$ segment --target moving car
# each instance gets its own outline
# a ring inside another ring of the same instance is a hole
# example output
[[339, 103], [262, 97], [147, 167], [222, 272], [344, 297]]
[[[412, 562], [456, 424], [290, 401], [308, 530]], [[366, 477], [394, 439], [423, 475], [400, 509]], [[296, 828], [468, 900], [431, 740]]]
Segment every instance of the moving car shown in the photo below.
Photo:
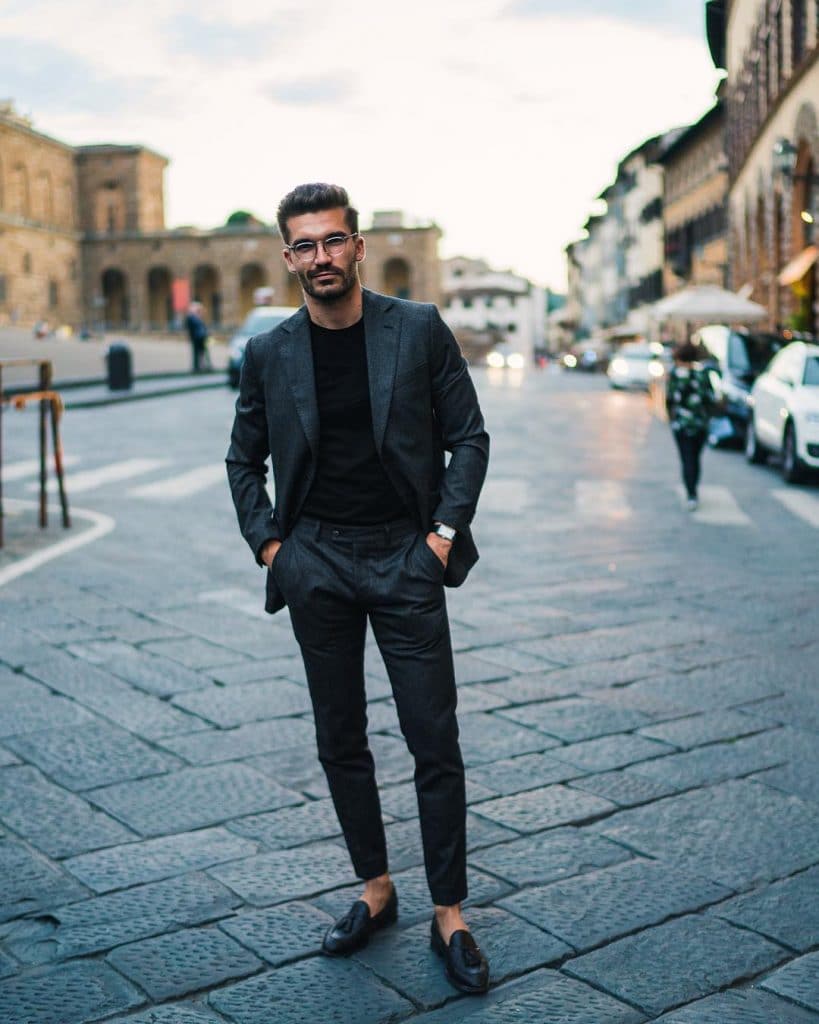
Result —
[[247, 315], [242, 324], [230, 339], [227, 373], [229, 385], [234, 388], [239, 388], [241, 369], [244, 359], [245, 348], [248, 341], [254, 335], [268, 331], [290, 317], [296, 312], [296, 308], [265, 305], [253, 308]]
[[721, 414], [713, 419], [708, 441], [713, 447], [723, 442], [741, 447], [745, 442], [750, 410], [747, 400], [754, 382], [780, 348], [788, 343], [781, 335], [731, 328], [724, 325], [707, 325], [693, 335], [692, 340], [704, 350], [702, 361], [712, 372], [714, 391], [722, 406]]
[[624, 388], [634, 388], [647, 391], [652, 380], [661, 378], [666, 371], [661, 356], [663, 348], [639, 342], [623, 344], [609, 362], [607, 373], [611, 387], [619, 389]]
[[525, 365], [525, 359], [522, 353], [513, 349], [508, 343], [502, 343], [497, 345], [486, 354], [486, 362], [489, 367], [496, 368], [500, 368], [507, 367], [513, 369], [522, 369]]
[[753, 387], [749, 402], [750, 415], [745, 448], [747, 460], [754, 463], [762, 462], [770, 451], [781, 455], [782, 473], [787, 482], [799, 482], [807, 468], [819, 469], [819, 345], [798, 341], [788, 345], [776, 355], [764, 373], [760, 374]]

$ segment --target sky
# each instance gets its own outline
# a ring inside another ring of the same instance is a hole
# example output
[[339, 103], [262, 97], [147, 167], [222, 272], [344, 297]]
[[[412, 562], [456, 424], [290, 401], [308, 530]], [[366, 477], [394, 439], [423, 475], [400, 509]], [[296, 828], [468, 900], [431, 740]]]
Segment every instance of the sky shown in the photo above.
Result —
[[356, 0], [356, 4], [282, 0], [244, 0], [234, 6], [221, 0], [165, 0], [159, 5], [131, 0], [0, 0], [0, 98], [10, 97], [38, 130], [72, 144], [108, 142], [144, 144], [171, 159], [166, 178], [166, 224], [216, 227], [238, 208], [273, 222], [279, 198], [300, 182], [322, 180], [343, 184], [367, 223], [374, 209], [404, 209], [409, 223], [435, 221], [443, 231], [441, 254], [480, 257], [559, 290], [565, 286], [565, 245], [579, 236], [597, 195], [613, 179], [619, 159], [646, 138], [697, 119], [711, 106], [718, 77], [707, 54], [702, 0], [412, 0]]

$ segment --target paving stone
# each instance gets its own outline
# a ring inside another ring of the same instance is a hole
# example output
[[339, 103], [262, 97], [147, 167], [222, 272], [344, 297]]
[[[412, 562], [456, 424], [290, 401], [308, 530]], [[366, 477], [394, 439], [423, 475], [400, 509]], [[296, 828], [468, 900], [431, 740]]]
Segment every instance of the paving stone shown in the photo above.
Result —
[[690, 716], [673, 721], [650, 725], [639, 730], [641, 735], [666, 742], [682, 749], [687, 749], [718, 741], [737, 738], [760, 731], [764, 727], [759, 723], [749, 720], [748, 716], [736, 710], [717, 710], [709, 713]]
[[563, 676], [565, 670], [555, 668], [549, 672], [531, 672], [515, 676], [499, 682], [481, 684], [482, 690], [512, 705], [516, 705], [539, 702], [556, 697], [570, 696], [579, 692], [577, 680], [567, 682]]
[[28, 972], [0, 982], [0, 1020], [16, 1024], [81, 1024], [138, 1006], [145, 998], [129, 983], [105, 964], [96, 962], [82, 962]]
[[18, 962], [6, 954], [0, 951], [0, 979], [13, 976], [19, 972], [20, 966]]
[[499, 717], [499, 713], [476, 712], [459, 716], [460, 745], [464, 763], [470, 767], [530, 752], [539, 752], [558, 745], [557, 741], [545, 736], [534, 729], [528, 728]]
[[819, 771], [812, 769], [808, 771], [803, 763], [794, 763], [761, 772], [750, 776], [753, 780], [773, 789], [799, 797], [814, 804], [819, 804]]
[[121, 845], [71, 858], [63, 862], [69, 871], [96, 892], [101, 893], [163, 879], [253, 855], [258, 851], [258, 845], [223, 828], [211, 828]]
[[459, 688], [457, 709], [459, 715], [475, 712], [492, 710], [508, 705], [507, 701], [499, 696], [488, 693], [480, 684], [471, 684]]
[[571, 961], [562, 967], [564, 971], [638, 1007], [650, 1015], [657, 1015], [675, 1006], [708, 995], [741, 979], [749, 978], [780, 963], [787, 955], [783, 949], [754, 934], [705, 916], [691, 916], [676, 920], [622, 939]]
[[657, 1024], [817, 1024], [815, 1015], [781, 1000], [772, 995], [754, 989], [729, 991], [711, 996], [657, 1018]]
[[[273, 849], [285, 849], [321, 839], [336, 837], [342, 832], [332, 800], [327, 798], [259, 815], [253, 815], [230, 822], [229, 827], [232, 832], [258, 840]], [[384, 815], [384, 821], [390, 821], [389, 816]]]
[[0, 737], [7, 739], [56, 726], [71, 726], [93, 721], [93, 716], [79, 705], [62, 697], [52, 695], [44, 688], [44, 696], [38, 695], [12, 704], [4, 700], [0, 710]]
[[415, 767], [414, 759], [408, 750], [405, 739], [386, 735], [374, 734], [369, 737], [369, 744], [375, 763], [376, 777], [380, 785], [399, 782], [413, 778]]
[[220, 923], [219, 927], [272, 965], [280, 965], [290, 960], [297, 960], [309, 954], [319, 952], [323, 937], [333, 920], [330, 915], [309, 904], [301, 902], [293, 902], [261, 910], [249, 911]]
[[0, 820], [49, 855], [55, 857], [65, 857], [133, 839], [133, 833], [118, 821], [92, 807], [84, 800], [47, 781], [35, 768], [22, 765], [6, 767], [0, 771]]
[[242, 657], [236, 650], [218, 645], [200, 637], [186, 636], [181, 638], [155, 641], [144, 645], [144, 650], [180, 664], [190, 669], [205, 669], [222, 665], [234, 664]]
[[469, 858], [470, 864], [507, 880], [517, 886], [530, 886], [573, 876], [594, 869], [626, 861], [630, 855], [624, 848], [593, 834], [571, 828], [566, 828], [501, 844], [473, 853]]
[[568, 942], [577, 950], [585, 950], [628, 933], [660, 922], [670, 916], [698, 909], [731, 895], [730, 890], [703, 879], [673, 871], [664, 865], [638, 859], [598, 871], [588, 872], [569, 879], [530, 889], [503, 899], [501, 905], [546, 931]]
[[651, 805], [621, 812], [596, 827], [601, 833], [636, 850], [738, 890], [786, 876], [818, 862], [816, 837], [819, 832], [819, 809], [792, 797], [786, 797], [748, 781], [734, 781], [666, 799]]
[[528, 705], [518, 708], [500, 710], [497, 714], [541, 731], [565, 742], [570, 743], [635, 729], [648, 724], [649, 718], [639, 711], [608, 706], [604, 703], [583, 698], [562, 700]]
[[[380, 787], [380, 795], [382, 814], [391, 816], [397, 819], [418, 818], [418, 804], [414, 782], [405, 782], [400, 784]], [[466, 796], [468, 805], [492, 798], [497, 795], [472, 779], [474, 773], [471, 769], [466, 778]]]
[[[268, 617], [263, 618], [257, 614], [247, 615], [241, 607], [232, 606], [227, 608], [220, 602], [202, 601], [197, 594], [197, 600], [191, 603], [179, 604], [153, 611], [153, 616], [163, 622], [171, 624], [196, 639], [200, 638], [219, 646], [239, 652], [239, 657], [234, 657], [234, 663], [243, 655], [249, 655], [253, 652], [265, 652], [273, 641], [286, 639], [281, 635], [284, 631], [277, 627], [271, 628], [273, 624]], [[254, 612], [259, 611], [257, 602]]]
[[50, 658], [30, 667], [27, 671], [50, 687], [128, 730], [149, 739], [153, 739], [198, 727], [196, 720], [152, 696], [140, 692], [108, 672], [88, 663], [56, 651]]
[[29, 850], [21, 844], [11, 841], [0, 841], [0, 922], [61, 903], [83, 898], [87, 893], [85, 887], [44, 858]]
[[192, 764], [205, 765], [246, 758], [270, 751], [276, 751], [303, 746], [311, 747], [315, 752], [315, 730], [312, 722], [299, 718], [284, 718], [249, 724], [228, 730], [212, 729], [164, 738], [163, 745]]
[[45, 730], [7, 739], [7, 744], [25, 760], [35, 764], [58, 784], [73, 790], [82, 790], [126, 780], [168, 772], [180, 763], [170, 755], [159, 752], [128, 732], [100, 721], [88, 723]]
[[314, 741], [301, 747], [293, 747], [277, 752], [269, 753], [248, 759], [246, 763], [291, 790], [299, 792], [309, 799], [317, 800], [329, 797], [329, 789], [324, 771], [318, 760]]
[[42, 639], [34, 634], [5, 621], [0, 621], [0, 660], [12, 669], [20, 669], [48, 656], [49, 648], [43, 644]]
[[759, 701], [768, 697], [781, 695], [782, 689], [781, 672], [774, 676], [764, 673], [760, 676], [755, 672], [753, 663], [744, 660], [736, 663], [724, 662], [706, 669], [683, 673], [676, 673], [638, 681], [626, 688], [633, 694], [640, 693], [660, 698], [690, 711], [705, 712], [735, 707], [750, 701]]
[[[440, 958], [429, 948], [430, 922], [424, 921], [403, 930], [389, 929], [370, 942], [366, 948], [354, 957], [391, 986], [425, 1009], [440, 1005], [452, 997], [453, 991], [443, 972]], [[476, 907], [469, 914], [469, 923], [476, 940], [491, 962], [491, 984], [498, 984], [511, 975], [521, 974], [550, 963], [559, 961], [572, 952], [569, 946], [502, 910]]]
[[547, 753], [533, 753], [497, 761], [470, 769], [469, 778], [492, 793], [498, 795], [508, 795], [542, 787], [554, 782], [562, 782], [582, 774], [574, 767], [556, 759], [555, 753], [559, 748], [554, 748]]
[[483, 802], [475, 806], [475, 813], [516, 831], [526, 833], [536, 832], [562, 825], [580, 822], [615, 809], [615, 804], [601, 798], [557, 784], [530, 791]]
[[268, 972], [257, 978], [249, 979], [211, 994], [209, 1003], [237, 1024], [270, 1024], [273, 1020], [296, 1024], [362, 1024], [393, 1024], [412, 1011], [412, 1005], [396, 993], [377, 982], [369, 971], [354, 962], [313, 958]]
[[161, 697], [202, 689], [211, 685], [211, 679], [206, 675], [198, 673], [175, 662], [118, 641], [84, 645], [81, 650], [71, 652], [103, 666], [108, 672], [150, 694]]
[[[390, 870], [394, 872], [424, 863], [422, 840], [418, 818], [386, 825], [385, 829], [389, 859]], [[467, 851], [469, 852], [517, 837], [516, 833], [471, 814], [467, 814]]]
[[109, 606], [95, 609], [90, 613], [85, 611], [78, 617], [99, 629], [131, 644], [143, 643], [147, 641], [181, 636], [180, 630], [139, 614], [127, 608]]
[[254, 973], [263, 966], [262, 961], [227, 935], [215, 928], [183, 930], [145, 940], [119, 948], [106, 957], [108, 962], [147, 993], [155, 1001], [182, 995]]
[[[399, 919], [402, 926], [422, 920], [431, 921], [432, 904], [425, 872], [422, 867], [414, 867], [410, 869], [394, 872], [393, 879], [399, 898]], [[473, 906], [485, 904], [511, 892], [509, 885], [480, 871], [469, 870], [467, 876], [469, 896], [464, 905]], [[361, 893], [361, 882], [324, 893], [311, 902], [335, 919], [345, 913]], [[351, 871], [348, 867], [348, 879]]]
[[[502, 670], [505, 676], [512, 673], [543, 672], [545, 665], [553, 664], [536, 655], [507, 644], [500, 645], [472, 647], [469, 654], [493, 668]], [[492, 639], [488, 632], [483, 630], [477, 639], [482, 644]], [[537, 627], [530, 627], [526, 629], [531, 633], [537, 632]], [[513, 636], [508, 639], [519, 639]]]
[[18, 922], [9, 932], [6, 943], [11, 952], [24, 962], [36, 964], [98, 952], [184, 926], [202, 924], [229, 915], [240, 901], [219, 883], [201, 873], [195, 873], [50, 909], [47, 914]]
[[184, 769], [165, 776], [123, 783], [92, 791], [87, 794], [91, 800], [144, 836], [156, 836], [220, 823], [233, 818], [302, 802], [298, 795], [280, 786], [267, 777], [243, 764], [223, 764], [209, 767]]
[[711, 912], [715, 915], [738, 925], [752, 930], [800, 952], [805, 952], [819, 944], [819, 868], [814, 868], [784, 880], [725, 902]]
[[[271, 658], [267, 657], [263, 660], [242, 661], [232, 664], [208, 668], [208, 677], [226, 686], [255, 682], [266, 681], [276, 678], [288, 677], [292, 681], [306, 684], [306, 680], [303, 676], [303, 667], [300, 655]], [[301, 672], [297, 671], [301, 666]]]
[[564, 665], [573, 665], [610, 658], [614, 659], [670, 646], [699, 638], [705, 630], [685, 623], [664, 621], [666, 622], [639, 622], [623, 626], [597, 629], [574, 634], [522, 641], [515, 645], [522, 649]]
[[4, 666], [0, 665], [0, 698], [4, 709], [12, 705], [29, 702], [33, 702], [50, 696], [48, 689], [43, 684], [29, 678], [21, 673], [15, 672]]
[[216, 685], [177, 697], [174, 701], [174, 705], [224, 728], [228, 728], [264, 719], [278, 718], [311, 711], [310, 695], [306, 688], [283, 679], [243, 684], [228, 687]]
[[18, 758], [9, 750], [4, 747], [0, 747], [0, 767], [6, 767], [6, 766], [20, 763]]
[[787, 964], [760, 983], [760, 987], [814, 1011], [819, 1012], [819, 950], [805, 955]]
[[368, 733], [391, 732], [395, 735], [400, 735], [400, 726], [394, 702], [390, 700], [383, 700], [375, 702], [369, 702], [367, 708]]
[[678, 791], [708, 785], [734, 778], [738, 778], [780, 763], [784, 755], [777, 750], [773, 750], [764, 742], [760, 743], [757, 736], [728, 743], [717, 743], [635, 765], [633, 769], [634, 773], [665, 783]]
[[346, 847], [328, 842], [300, 848], [296, 855], [288, 851], [274, 851], [229, 864], [212, 868], [209, 872], [253, 906], [266, 906], [309, 896], [345, 884], [353, 873]]
[[185, 1004], [177, 1002], [166, 1006], [156, 1006], [145, 1012], [109, 1020], [108, 1024], [224, 1024], [224, 1018], [202, 1007], [198, 1004]]
[[539, 970], [525, 978], [493, 989], [480, 1000], [462, 999], [415, 1018], [419, 1024], [499, 1024], [618, 1024], [638, 1024], [646, 1019], [634, 1009], [578, 981], [551, 970]]
[[570, 781], [570, 786], [601, 797], [621, 807], [627, 807], [650, 802], [675, 793], [677, 789], [667, 783], [647, 778], [630, 769], [587, 775]]
[[555, 668], [548, 672], [536, 675], [529, 673], [500, 682], [482, 686], [486, 691], [509, 700], [512, 704], [536, 702], [557, 697], [568, 697], [601, 687], [621, 686], [647, 676], [656, 675], [658, 670], [648, 654], [638, 654], [626, 658], [601, 661], [563, 668]]
[[600, 773], [673, 753], [674, 748], [669, 745], [651, 740], [638, 735], [626, 735], [607, 736], [572, 744], [552, 750], [550, 756], [585, 772]]

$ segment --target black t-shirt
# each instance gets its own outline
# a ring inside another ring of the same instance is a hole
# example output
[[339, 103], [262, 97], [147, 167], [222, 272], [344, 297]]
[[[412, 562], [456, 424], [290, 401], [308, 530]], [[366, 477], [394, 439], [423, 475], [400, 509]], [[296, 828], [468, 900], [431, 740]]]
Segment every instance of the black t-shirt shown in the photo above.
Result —
[[320, 436], [316, 475], [303, 507], [303, 514], [323, 521], [365, 525], [392, 521], [407, 515], [407, 510], [385, 473], [375, 448], [368, 380], [363, 318], [353, 325], [342, 329], [327, 329], [311, 322], [310, 326], [316, 390], [320, 421]]

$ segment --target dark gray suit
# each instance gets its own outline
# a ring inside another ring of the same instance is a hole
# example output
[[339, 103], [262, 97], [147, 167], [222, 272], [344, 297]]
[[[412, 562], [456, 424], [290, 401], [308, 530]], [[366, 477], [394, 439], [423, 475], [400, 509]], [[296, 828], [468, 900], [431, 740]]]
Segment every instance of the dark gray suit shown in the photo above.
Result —
[[[466, 896], [465, 869], [463, 770], [457, 739], [454, 674], [442, 584], [460, 586], [479, 556], [469, 528], [486, 472], [489, 440], [465, 359], [434, 306], [390, 298], [365, 290], [362, 303], [374, 442], [384, 469], [407, 510], [407, 520], [378, 527], [342, 527], [306, 520], [300, 513], [315, 476], [320, 431], [308, 313], [304, 307], [286, 322], [248, 342], [227, 463], [228, 475], [241, 530], [259, 564], [261, 548], [272, 538], [284, 541], [267, 576], [266, 611], [273, 613], [287, 603], [304, 658], [316, 719], [318, 748], [357, 874], [367, 879], [388, 870], [372, 758], [367, 745], [363, 666], [365, 628], [368, 617], [388, 669], [403, 733], [416, 760], [416, 776], [427, 872], [435, 903], [456, 904]], [[458, 530], [446, 571], [423, 539], [435, 520]], [[271, 456], [276, 498], [274, 508], [265, 489], [267, 456]]]

